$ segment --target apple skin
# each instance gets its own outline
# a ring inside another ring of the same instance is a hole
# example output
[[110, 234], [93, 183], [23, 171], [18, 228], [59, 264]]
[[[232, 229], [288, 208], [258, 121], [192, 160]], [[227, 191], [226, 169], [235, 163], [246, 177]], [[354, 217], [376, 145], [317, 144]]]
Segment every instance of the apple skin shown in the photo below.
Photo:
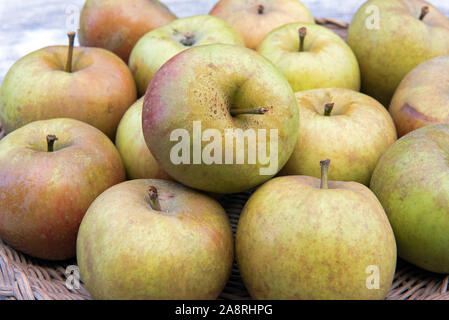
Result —
[[[321, 176], [320, 167], [316, 165], [322, 159], [328, 158], [332, 160], [332, 168], [329, 172], [329, 179], [339, 181], [355, 181], [369, 186], [371, 176], [379, 159], [397, 139], [396, 131], [393, 120], [387, 111], [380, 103], [368, 96], [348, 89], [317, 89], [296, 93], [299, 110], [299, 135], [295, 149], [291, 157], [281, 172], [284, 175], [303, 175], [312, 176], [317, 178]], [[335, 103], [331, 116], [324, 116], [325, 104]]]
[[440, 124], [425, 127], [412, 132], [398, 140], [384, 155], [374, 171], [370, 187], [377, 196], [384, 207], [396, 236], [398, 248], [398, 255], [405, 260], [429, 271], [445, 274], [449, 273], [449, 175], [447, 159], [449, 147], [449, 124]]
[[[215, 129], [220, 131], [223, 144], [222, 155], [225, 156], [225, 129], [267, 129], [267, 145], [271, 144], [269, 133], [271, 129], [278, 130], [278, 171], [284, 166], [293, 151], [298, 136], [298, 109], [294, 93], [284, 76], [266, 59], [255, 51], [239, 46], [220, 44], [195, 47], [180, 53], [165, 64], [156, 74], [149, 86], [145, 99], [143, 110], [143, 130], [145, 139], [156, 160], [171, 177], [187, 186], [209, 192], [218, 193], [235, 193], [250, 189], [268, 180], [273, 176], [260, 174], [260, 169], [267, 166], [256, 164], [237, 164], [235, 150], [233, 164], [215, 164], [207, 165], [203, 163], [199, 165], [185, 164], [174, 165], [170, 157], [172, 148], [180, 142], [170, 140], [170, 136], [173, 131], [180, 128], [188, 131], [193, 146], [193, 121], [201, 121], [202, 130]], [[234, 109], [241, 109], [267, 107], [269, 111], [262, 115], [244, 115], [233, 117], [230, 112], [231, 104]], [[210, 143], [202, 141], [202, 150]], [[249, 148], [245, 142], [245, 156]], [[192, 152], [190, 159], [192, 164]]]
[[447, 73], [449, 69], [449, 56], [442, 56], [424, 62], [410, 72], [403, 80], [396, 91], [389, 109], [397, 127], [399, 136], [403, 136], [410, 132], [425, 126], [430, 125], [449, 122], [449, 102], [447, 93], [449, 90], [449, 77]]
[[81, 45], [91, 47], [98, 47], [106, 49], [115, 53], [127, 63], [131, 52], [133, 48], [139, 39], [148, 32], [169, 23], [177, 18], [164, 4], [156, 0], [86, 0], [80, 16], [80, 28], [79, 33]]
[[122, 158], [129, 179], [171, 179], [163, 170], [156, 161], [147, 146], [142, 131], [142, 118], [143, 98], [138, 100], [135, 104], [130, 107], [123, 117], [118, 127], [115, 144]]
[[[380, 101], [385, 107], [389, 106], [392, 97], [397, 87], [401, 81], [410, 71], [421, 63], [435, 57], [449, 54], [449, 20], [433, 6], [424, 0], [369, 0], [357, 12], [348, 30], [347, 42], [353, 50], [357, 57], [360, 65], [362, 78], [362, 91]], [[379, 13], [379, 29], [367, 28], [373, 16], [373, 8], [377, 8]], [[422, 21], [418, 20], [425, 5], [429, 7], [430, 11]]]
[[[317, 25], [310, 25], [298, 23], [291, 23], [283, 26], [271, 32], [262, 42], [258, 48], [258, 52], [263, 55], [275, 64], [280, 71], [284, 74], [295, 92], [323, 88], [344, 88], [351, 89], [356, 91], [360, 91], [360, 69], [356, 58], [354, 54], [347, 44], [336, 34], [332, 31], [324, 27]], [[298, 30], [301, 28], [307, 28], [307, 33], [304, 43], [304, 51], [300, 52], [299, 35]]]
[[7, 133], [17, 129], [30, 122], [58, 118], [71, 118], [85, 122], [101, 130], [112, 139], [120, 120], [130, 105], [134, 103], [137, 98], [135, 82], [130, 71], [122, 60], [108, 51], [97, 48], [74, 48], [72, 73], [65, 72], [68, 46], [54, 46], [44, 48], [29, 54], [16, 62], [7, 73], [0, 89], [0, 120]]
[[[311, 24], [315, 23], [314, 19], [311, 13], [302, 3], [297, 0], [260, 0], [256, 1], [250, 0], [220, 0], [211, 11], [210, 14], [223, 19], [229, 23], [241, 34], [247, 47], [256, 50], [259, 45], [268, 33], [277, 28], [288, 23], [299, 22]], [[259, 5], [263, 6], [263, 13], [259, 14]]]
[[[193, 46], [205, 45], [210, 44], [219, 43], [243, 45], [243, 41], [239, 34], [225, 21], [216, 17], [208, 15], [199, 15], [176, 20], [147, 34], [140, 39], [132, 51], [130, 58], [129, 65], [137, 84], [139, 94], [143, 96], [156, 72], [160, 69], [160, 67], [177, 54]], [[193, 36], [194, 42], [190, 45], [185, 45], [182, 43], [188, 33]]]
[[[223, 289], [231, 273], [234, 255], [232, 230], [224, 209], [214, 200], [174, 182], [159, 180], [133, 180], [113, 187], [98, 197], [89, 209], [81, 225], [77, 242], [77, 255], [81, 276], [90, 294], [96, 299], [114, 299], [189, 300], [216, 299]], [[157, 187], [162, 211], [154, 211], [149, 204], [148, 190], [150, 186]]]
[[[245, 206], [240, 217], [236, 237], [236, 257], [242, 277], [246, 287], [253, 298], [263, 300], [300, 300], [383, 299], [389, 292], [395, 272], [396, 260], [396, 246], [393, 232], [383, 209], [377, 199], [367, 187], [354, 182], [329, 182], [329, 189], [320, 189], [320, 179], [303, 176], [278, 177], [266, 183], [253, 194]], [[367, 267], [374, 265], [379, 268], [379, 290], [369, 290], [366, 286], [368, 275]]]
[[[98, 195], [108, 188], [125, 180], [125, 173], [119, 154], [112, 143], [102, 132], [87, 124], [73, 119], [53, 119], [31, 123], [11, 133], [0, 141], [0, 237], [14, 248], [34, 257], [51, 260], [63, 260], [75, 257], [76, 238], [80, 223], [88, 208]], [[53, 133], [59, 139], [54, 146], [54, 152], [47, 152], [46, 136]]]

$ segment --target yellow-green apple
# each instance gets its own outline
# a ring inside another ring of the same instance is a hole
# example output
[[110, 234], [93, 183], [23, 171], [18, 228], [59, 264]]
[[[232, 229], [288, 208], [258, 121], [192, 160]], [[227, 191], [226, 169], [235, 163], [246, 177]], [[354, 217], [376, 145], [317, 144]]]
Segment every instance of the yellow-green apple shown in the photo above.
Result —
[[145, 98], [143, 110], [143, 131], [146, 142], [157, 161], [172, 178], [188, 186], [205, 191], [216, 193], [234, 193], [252, 188], [270, 179], [284, 166], [294, 149], [298, 133], [298, 109], [294, 93], [284, 76], [266, 59], [256, 52], [242, 46], [218, 44], [195, 47], [182, 52], [167, 62], [156, 74], [149, 86]]
[[449, 270], [449, 174], [448, 166], [449, 138], [449, 124], [439, 124], [424, 127], [410, 133], [400, 139], [384, 154], [374, 172], [370, 186], [384, 207], [394, 231], [397, 242], [399, 256], [408, 261], [420, 267], [434, 272], [448, 274]]
[[138, 91], [141, 96], [145, 94], [148, 86], [155, 74], [160, 68], [165, 63], [174, 56], [182, 51], [195, 46], [219, 43], [243, 45], [243, 41], [239, 34], [226, 22], [219, 18], [208, 15], [200, 15], [176, 20], [147, 34], [140, 39], [132, 51], [130, 58], [129, 65], [137, 84]]
[[87, 212], [80, 227], [77, 243], [77, 257], [82, 279], [91, 295], [96, 299], [120, 299], [183, 300], [216, 299], [223, 289], [230, 275], [234, 258], [233, 237], [229, 221], [223, 208], [213, 199], [176, 183], [162, 180], [132, 180], [113, 187], [106, 191], [96, 199]]
[[449, 19], [436, 8], [424, 0], [368, 0], [357, 12], [349, 28], [347, 41], [357, 57], [361, 68], [362, 84], [362, 91], [377, 99], [387, 108], [390, 103], [391, 99], [397, 87], [401, 81], [410, 71], [421, 63], [435, 57], [449, 54]]
[[295, 92], [321, 88], [345, 88], [357, 91], [360, 89], [360, 72], [358, 63], [354, 54], [348, 45], [336, 34], [332, 31], [324, 27], [316, 25], [309, 25], [298, 23], [291, 23], [274, 30], [263, 40], [257, 51], [266, 57], [275, 64], [280, 71], [284, 74]]
[[296, 147], [291, 157], [281, 172], [285, 175], [305, 175], [320, 178], [320, 169], [316, 164], [322, 159], [327, 157], [332, 159], [332, 169], [329, 175], [330, 180], [345, 181], [353, 181], [369, 185], [372, 173], [379, 159], [396, 140], [397, 136], [393, 120], [386, 109], [378, 102], [369, 96], [347, 89], [318, 89], [296, 93], [299, 110], [299, 134]]
[[6, 132], [8, 133], [30, 122], [58, 118], [72, 118], [88, 123], [101, 130], [112, 139], [121, 118], [126, 111], [136, 100], [136, 86], [131, 73], [126, 64], [114, 54], [103, 49], [95, 48], [73, 47], [74, 33], [69, 33], [70, 46], [57, 46], [47, 47], [31, 53], [17, 61], [8, 72], [3, 81], [0, 91], [0, 119]]
[[256, 299], [306, 300], [375, 299], [383, 299], [389, 292], [395, 272], [396, 260], [396, 245], [394, 235], [383, 208], [372, 192], [366, 186], [353, 182], [328, 181], [327, 172], [329, 160], [321, 162], [323, 172], [321, 179], [304, 176], [279, 177], [268, 182], [258, 189], [248, 201], [243, 210], [238, 224], [236, 238], [236, 257], [243, 280], [252, 297]]
[[142, 98], [129, 108], [123, 117], [118, 127], [115, 144], [122, 158], [129, 179], [170, 179], [168, 175], [164, 172], [156, 161], [148, 148], [144, 139], [142, 128], [142, 118], [143, 98]]
[[130, 54], [133, 48], [139, 39], [148, 32], [164, 25], [176, 19], [176, 17], [162, 2], [155, 0], [86, 0], [80, 16], [80, 42], [83, 46], [103, 48], [114, 52], [127, 63]]
[[442, 56], [424, 62], [410, 72], [403, 80], [397, 89], [391, 103], [389, 110], [395, 122], [399, 136], [403, 136], [410, 132], [422, 127], [429, 125], [449, 122], [449, 101], [448, 97], [449, 87], [449, 76], [447, 71], [449, 70], [449, 56]]
[[88, 208], [95, 198], [108, 188], [125, 180], [125, 173], [120, 156], [113, 144], [101, 131], [85, 123], [71, 119], [53, 119], [30, 123], [11, 133], [0, 141], [0, 237], [16, 249], [35, 257], [52, 260], [64, 260], [75, 256], [77, 232], [82, 219]]
[[305, 6], [297, 0], [222, 0], [215, 5], [209, 14], [222, 18], [231, 24], [242, 36], [247, 47], [255, 50], [269, 32], [287, 23], [299, 22], [311, 24], [315, 23], [313, 16]]

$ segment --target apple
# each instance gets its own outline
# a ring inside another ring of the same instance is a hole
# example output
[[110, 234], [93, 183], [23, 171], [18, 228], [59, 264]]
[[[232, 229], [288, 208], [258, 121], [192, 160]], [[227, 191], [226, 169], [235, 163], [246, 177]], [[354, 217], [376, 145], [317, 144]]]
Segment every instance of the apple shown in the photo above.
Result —
[[104, 48], [115, 53], [127, 63], [131, 51], [139, 39], [148, 32], [169, 23], [177, 18], [164, 4], [156, 0], [86, 0], [80, 16], [80, 42], [83, 46]]
[[258, 49], [259, 52], [273, 62], [286, 77], [295, 92], [321, 88], [345, 88], [360, 91], [360, 71], [356, 57], [345, 41], [332, 31], [322, 26], [297, 23], [291, 23], [274, 30], [263, 40]]
[[149, 86], [145, 98], [142, 116], [144, 137], [156, 160], [172, 178], [190, 187], [214, 193], [235, 193], [250, 189], [268, 180], [279, 172], [289, 158], [294, 149], [298, 133], [298, 109], [294, 93], [284, 76], [267, 60], [256, 52], [241, 46], [221, 44], [215, 44], [195, 47], [182, 52], [170, 60], [157, 72]]
[[397, 242], [399, 256], [405, 260], [429, 271], [445, 274], [449, 274], [449, 173], [448, 169], [449, 135], [449, 124], [438, 124], [424, 127], [410, 133], [399, 140], [384, 154], [374, 172], [370, 186], [384, 207], [394, 231]]
[[449, 56], [442, 56], [424, 62], [410, 72], [403, 80], [397, 89], [391, 103], [389, 110], [394, 120], [400, 136], [404, 135], [419, 128], [429, 125], [449, 122], [449, 102], [447, 93], [449, 90], [449, 77], [447, 73], [449, 69]]
[[138, 91], [142, 97], [145, 93], [148, 86], [155, 74], [160, 68], [165, 63], [177, 54], [191, 47], [216, 43], [221, 43], [243, 45], [243, 41], [239, 34], [224, 20], [208, 15], [199, 15], [176, 20], [147, 34], [140, 39], [133, 50], [130, 57], [129, 65], [137, 84]]
[[82, 219], [88, 208], [95, 198], [108, 188], [125, 180], [125, 173], [119, 154], [110, 140], [102, 132], [87, 124], [73, 119], [53, 119], [30, 123], [8, 135], [0, 141], [0, 238], [16, 249], [35, 257], [50, 260], [63, 260], [75, 257], [77, 232]]
[[116, 142], [115, 140], [116, 146], [122, 158], [129, 179], [171, 179], [161, 168], [152, 155], [145, 142], [142, 130], [142, 118], [143, 98], [142, 98], [129, 108], [123, 117], [117, 129]]
[[357, 12], [348, 30], [347, 42], [353, 50], [357, 57], [360, 65], [362, 78], [362, 91], [379, 101], [387, 108], [395, 91], [401, 81], [410, 71], [421, 63], [435, 57], [449, 54], [449, 20], [433, 6], [424, 0], [369, 0]]
[[318, 89], [296, 93], [299, 110], [299, 135], [295, 150], [281, 173], [285, 175], [305, 175], [320, 178], [320, 168], [316, 165], [320, 160], [327, 157], [332, 159], [333, 168], [329, 175], [330, 180], [345, 181], [353, 181], [369, 185], [372, 173], [379, 159], [397, 139], [396, 131], [393, 120], [387, 111], [380, 103], [368, 96], [348, 89], [337, 89]]
[[81, 277], [92, 297], [96, 299], [129, 300], [141, 299], [158, 300], [183, 300], [216, 299], [223, 289], [230, 275], [234, 258], [233, 251], [233, 235], [227, 215], [217, 201], [174, 182], [159, 180], [133, 180], [114, 186], [99, 196], [91, 206], [85, 216], [80, 227], [77, 243], [77, 256]]
[[258, 189], [250, 198], [242, 211], [237, 229], [236, 240], [236, 258], [245, 285], [254, 299], [284, 300], [302, 300], [383, 299], [389, 291], [395, 274], [396, 258], [396, 246], [393, 232], [382, 207], [372, 192], [366, 186], [353, 182], [342, 182], [328, 181], [327, 173], [330, 161], [321, 161], [322, 175], [320, 179], [304, 176], [279, 177], [268, 182]]
[[220, 0], [209, 13], [223, 19], [230, 23], [242, 36], [247, 47], [255, 50], [268, 33], [277, 28], [288, 23], [299, 22], [311, 24], [315, 23], [313, 16], [310, 12], [300, 1], [296, 0]]
[[73, 118], [87, 123], [101, 130], [112, 139], [121, 118], [126, 111], [136, 100], [136, 88], [134, 80], [130, 71], [124, 62], [111, 52], [97, 48], [73, 48], [75, 34], [72, 31], [69, 35], [70, 42], [69, 46], [53, 46], [44, 48], [29, 54], [16, 62], [7, 73], [0, 89], [0, 119], [6, 132], [11, 132], [33, 121], [57, 118]]

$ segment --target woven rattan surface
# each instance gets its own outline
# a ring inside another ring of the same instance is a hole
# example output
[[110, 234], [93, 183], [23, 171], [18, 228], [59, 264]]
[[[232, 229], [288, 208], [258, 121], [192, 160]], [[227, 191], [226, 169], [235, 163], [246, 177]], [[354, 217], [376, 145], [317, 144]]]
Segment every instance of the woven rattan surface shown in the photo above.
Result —
[[[86, 300], [91, 298], [81, 282], [77, 289], [76, 282], [72, 282], [73, 273], [66, 267], [75, 265], [77, 261], [70, 261], [55, 263], [34, 259], [15, 250], [0, 240], [0, 299], [17, 300]], [[449, 276], [435, 274], [422, 270], [403, 261], [399, 260], [393, 285], [387, 297], [390, 300], [449, 300]], [[231, 276], [224, 290], [219, 298], [228, 300], [251, 299], [242, 281], [237, 265], [234, 265]], [[224, 196], [220, 201], [228, 214], [234, 233], [236, 229], [240, 213], [250, 194], [249, 192]], [[345, 39], [348, 24], [324, 18], [325, 19], [316, 19], [318, 23], [330, 28]], [[0, 140], [3, 135], [0, 124]]]

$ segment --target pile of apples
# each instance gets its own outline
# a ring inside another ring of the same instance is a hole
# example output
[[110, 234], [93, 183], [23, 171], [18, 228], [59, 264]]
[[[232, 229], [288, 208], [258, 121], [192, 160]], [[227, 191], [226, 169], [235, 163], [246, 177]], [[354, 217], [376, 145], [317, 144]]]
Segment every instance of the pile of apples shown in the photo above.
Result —
[[[82, 279], [94, 299], [216, 299], [225, 286], [235, 257], [245, 285], [254, 299], [384, 299], [391, 287], [398, 256], [424, 269], [439, 273], [449, 273], [449, 19], [430, 4], [421, 0], [369, 0], [360, 8], [350, 26], [346, 42], [330, 30], [316, 24], [308, 9], [297, 0], [220, 0], [209, 14], [179, 19], [157, 0], [87, 0], [81, 14], [79, 36], [81, 47], [74, 47], [75, 32], [69, 33], [69, 46], [52, 46], [33, 52], [17, 61], [7, 73], [0, 90], [0, 121], [8, 135], [0, 141], [0, 238], [18, 250], [35, 257], [50, 260], [62, 260], [77, 257]], [[216, 197], [255, 189], [242, 212], [234, 241], [229, 219]], [[257, 146], [249, 142], [231, 145], [232, 154], [224, 154], [231, 128], [237, 136], [251, 129], [276, 134], [257, 139]], [[262, 141], [271, 147], [256, 161], [250, 161], [251, 150], [260, 155]], [[180, 138], [192, 142], [178, 150]], [[268, 170], [268, 162], [277, 164], [274, 171]], [[242, 150], [247, 159], [237, 158]]]

